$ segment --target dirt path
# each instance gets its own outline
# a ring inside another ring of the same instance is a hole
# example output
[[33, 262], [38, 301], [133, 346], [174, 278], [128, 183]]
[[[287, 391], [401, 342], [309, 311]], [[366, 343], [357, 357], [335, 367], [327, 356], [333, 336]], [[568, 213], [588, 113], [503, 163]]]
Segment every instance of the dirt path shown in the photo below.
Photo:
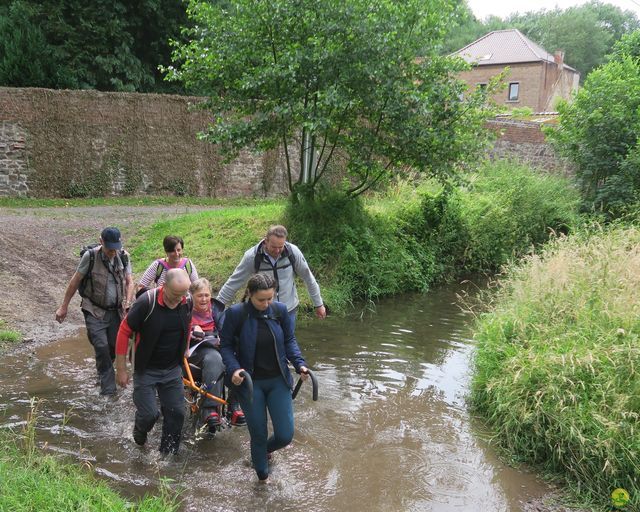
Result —
[[3, 289], [0, 301], [0, 318], [8, 322], [10, 326], [22, 332], [27, 340], [44, 342], [74, 334], [84, 325], [77, 294], [71, 302], [67, 319], [62, 325], [55, 321], [55, 311], [63, 297], [65, 288], [79, 261], [79, 249], [85, 244], [97, 242], [102, 228], [108, 225], [116, 225], [121, 231], [125, 242], [143, 226], [178, 215], [203, 210], [207, 207], [174, 205], [170, 206], [110, 206], [55, 208], [0, 208], [0, 280]]

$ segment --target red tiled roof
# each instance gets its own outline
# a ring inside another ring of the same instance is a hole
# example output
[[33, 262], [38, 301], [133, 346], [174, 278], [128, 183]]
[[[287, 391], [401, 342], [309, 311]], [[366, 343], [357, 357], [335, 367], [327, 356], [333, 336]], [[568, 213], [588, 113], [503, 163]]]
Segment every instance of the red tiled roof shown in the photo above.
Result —
[[[493, 31], [464, 47], [453, 54], [461, 57], [469, 63], [480, 66], [485, 65], [507, 65], [517, 63], [534, 62], [541, 61], [555, 63], [554, 56], [529, 39], [516, 29]], [[575, 69], [565, 64], [564, 67], [574, 71]]]

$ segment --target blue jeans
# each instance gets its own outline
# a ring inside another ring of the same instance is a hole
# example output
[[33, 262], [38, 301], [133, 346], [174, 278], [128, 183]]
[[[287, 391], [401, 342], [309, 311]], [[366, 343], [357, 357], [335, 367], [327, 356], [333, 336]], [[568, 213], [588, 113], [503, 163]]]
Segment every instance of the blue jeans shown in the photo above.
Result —
[[[291, 390], [281, 375], [272, 378], [254, 380], [253, 400], [250, 404], [247, 399], [244, 386], [238, 389], [238, 397], [246, 419], [250, 435], [251, 457], [255, 470], [261, 480], [268, 476], [268, 463], [267, 454], [287, 446], [292, 441], [294, 433], [293, 404]], [[267, 409], [272, 421], [273, 435], [268, 438], [267, 415]]]

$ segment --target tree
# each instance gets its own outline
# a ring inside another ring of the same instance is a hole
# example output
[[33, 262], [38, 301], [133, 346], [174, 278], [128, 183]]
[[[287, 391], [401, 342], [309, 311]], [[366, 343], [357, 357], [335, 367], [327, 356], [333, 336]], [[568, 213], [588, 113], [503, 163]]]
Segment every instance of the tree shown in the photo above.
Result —
[[63, 80], [65, 75], [57, 76], [57, 70], [53, 63], [53, 53], [41, 28], [33, 21], [34, 11], [29, 5], [21, 1], [16, 1], [8, 5], [0, 6], [0, 84], [7, 86], [55, 87]]
[[137, 2], [125, 2], [117, 0], [102, 0], [98, 3], [79, 0], [52, 0], [45, 2], [34, 0], [0, 0], [0, 25], [7, 28], [0, 31], [0, 50], [0, 85], [41, 86], [56, 88], [93, 88], [101, 90], [132, 91], [181, 91], [176, 85], [170, 86], [162, 77], [157, 66], [169, 63], [171, 51], [168, 40], [179, 38], [181, 26], [187, 23], [186, 10], [181, 0], [144, 0]]
[[[591, 73], [572, 104], [561, 103], [559, 107], [560, 119], [559, 128], [548, 132], [551, 140], [561, 152], [576, 164], [576, 175], [582, 195], [584, 209], [602, 211], [612, 216], [618, 215], [631, 203], [638, 202], [640, 190], [640, 150], [638, 137], [640, 133], [640, 61], [637, 57], [626, 53], [621, 43], [618, 47], [619, 54], [613, 56], [609, 62]], [[630, 42], [639, 40], [639, 31], [624, 40]], [[629, 50], [634, 49], [634, 44], [628, 44]]]
[[[194, 27], [186, 31], [190, 42], [177, 46], [174, 55], [178, 65], [170, 70], [169, 78], [181, 81], [189, 88], [209, 95], [204, 107], [212, 111], [214, 120], [202, 138], [218, 145], [231, 158], [244, 148], [263, 150], [282, 147], [293, 198], [313, 197], [319, 183], [341, 162], [352, 178], [345, 193], [356, 197], [387, 177], [394, 169], [409, 167], [445, 179], [453, 174], [455, 165], [479, 146], [483, 114], [477, 107], [481, 99], [461, 100], [464, 85], [452, 76], [466, 64], [437, 54], [453, 3], [449, 0], [370, 1], [366, 0], [272, 0], [268, 2], [236, 0], [221, 8], [206, 1], [191, 0], [187, 11]], [[294, 161], [299, 160], [299, 172], [294, 172]]]

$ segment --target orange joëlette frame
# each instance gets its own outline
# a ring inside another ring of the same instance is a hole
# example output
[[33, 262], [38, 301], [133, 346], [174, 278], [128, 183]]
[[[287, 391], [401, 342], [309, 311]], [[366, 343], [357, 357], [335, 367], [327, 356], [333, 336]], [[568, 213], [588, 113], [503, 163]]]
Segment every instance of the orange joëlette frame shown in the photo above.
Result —
[[182, 378], [184, 385], [204, 396], [220, 403], [227, 406], [227, 402], [223, 399], [209, 393], [204, 389], [202, 387], [198, 387], [195, 382], [192, 375], [187, 358], [183, 358], [184, 365], [188, 378]]

